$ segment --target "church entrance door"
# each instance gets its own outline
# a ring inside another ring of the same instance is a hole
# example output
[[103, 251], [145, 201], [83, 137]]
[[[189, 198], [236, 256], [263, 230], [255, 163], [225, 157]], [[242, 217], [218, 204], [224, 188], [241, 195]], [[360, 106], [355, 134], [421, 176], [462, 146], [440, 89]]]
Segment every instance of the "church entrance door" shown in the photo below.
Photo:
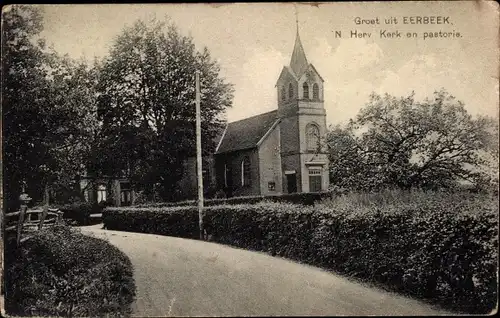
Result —
[[317, 175], [313, 176], [311, 175], [309, 176], [310, 192], [319, 192], [321, 191], [321, 187], [322, 181], [321, 175]]
[[321, 169], [315, 168], [317, 169], [309, 168], [309, 188], [310, 192], [320, 192], [322, 189], [322, 177], [321, 175], [322, 173]]
[[297, 192], [297, 184], [296, 179], [296, 175], [295, 173], [293, 174], [288, 174], [286, 175], [287, 181], [287, 185], [288, 193], [293, 193]]

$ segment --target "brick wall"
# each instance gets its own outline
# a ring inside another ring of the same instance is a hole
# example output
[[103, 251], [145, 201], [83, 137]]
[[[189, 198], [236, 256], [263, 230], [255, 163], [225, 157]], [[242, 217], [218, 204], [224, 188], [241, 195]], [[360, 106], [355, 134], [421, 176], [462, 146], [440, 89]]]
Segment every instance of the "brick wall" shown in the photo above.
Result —
[[[217, 188], [220, 189], [225, 190], [226, 195], [235, 196], [260, 195], [259, 157], [257, 148], [246, 150], [242, 150], [229, 153], [221, 154], [216, 155], [215, 163], [217, 178]], [[242, 185], [242, 162], [245, 157], [248, 157], [250, 161], [250, 178], [251, 180], [249, 185]], [[224, 177], [224, 164], [228, 168], [227, 175], [228, 184], [225, 188]]]
[[302, 184], [301, 171], [300, 166], [301, 168], [300, 153], [296, 153], [291, 155], [281, 155], [282, 175], [282, 181], [283, 193], [288, 193], [287, 177], [285, 173], [287, 171], [296, 170], [296, 178], [297, 192], [302, 192]]
[[306, 192], [310, 192], [309, 179], [309, 168], [306, 164], [306, 162], [314, 161], [319, 162], [325, 162], [326, 164], [322, 166], [322, 190], [326, 191], [329, 186], [328, 157], [326, 153], [317, 153], [313, 151], [308, 151], [307, 147], [306, 126], [311, 123], [316, 124], [320, 130], [320, 135], [324, 137], [326, 134], [326, 114], [324, 108], [318, 109], [304, 108], [299, 111], [298, 119], [300, 132], [300, 143], [301, 155], [300, 168], [302, 177], [301, 182], [302, 191]]
[[280, 129], [280, 137], [281, 151], [282, 155], [287, 155], [290, 153], [294, 153], [298, 152], [300, 140], [299, 142], [299, 132], [298, 120], [296, 116], [292, 117], [288, 117], [282, 118], [280, 124], [279, 123]]
[[[259, 147], [260, 183], [260, 189], [261, 195], [267, 195], [280, 194], [283, 192], [282, 183], [281, 158], [280, 153], [280, 129], [278, 125], [267, 137]], [[270, 182], [274, 183], [274, 190], [271, 190], [269, 186]]]
[[[296, 170], [297, 192], [310, 192], [309, 179], [309, 168], [305, 163], [309, 161], [326, 162], [322, 167], [322, 190], [327, 190], [329, 185], [328, 166], [328, 159], [326, 154], [319, 154], [315, 156], [313, 152], [307, 150], [306, 126], [310, 123], [314, 123], [319, 127], [321, 136], [325, 136], [326, 132], [326, 114], [323, 101], [324, 97], [323, 84], [319, 76], [312, 67], [309, 67], [310, 78], [305, 73], [300, 79], [296, 79], [285, 69], [281, 74], [277, 84], [279, 93], [282, 86], [288, 90], [288, 83], [292, 82], [294, 89], [294, 98], [289, 99], [287, 94], [285, 101], [278, 98], [278, 103], [279, 109], [278, 114], [281, 119], [280, 128], [281, 143], [282, 189], [284, 193], [288, 193], [287, 178], [284, 172]], [[309, 85], [309, 99], [304, 99], [302, 85], [306, 80]], [[314, 83], [319, 84], [319, 98], [312, 101], [313, 93], [312, 88]]]

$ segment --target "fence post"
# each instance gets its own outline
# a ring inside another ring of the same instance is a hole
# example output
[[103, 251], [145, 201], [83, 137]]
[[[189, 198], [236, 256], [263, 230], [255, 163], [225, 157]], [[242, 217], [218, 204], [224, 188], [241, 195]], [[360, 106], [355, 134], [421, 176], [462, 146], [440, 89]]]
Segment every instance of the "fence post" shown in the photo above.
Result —
[[20, 202], [21, 202], [19, 218], [17, 226], [17, 236], [16, 240], [17, 246], [20, 244], [22, 229], [26, 212], [28, 207], [27, 205], [31, 199], [26, 193], [22, 193], [19, 198]]
[[56, 223], [58, 224], [62, 224], [62, 221], [64, 212], [62, 211], [57, 211], [57, 216]]

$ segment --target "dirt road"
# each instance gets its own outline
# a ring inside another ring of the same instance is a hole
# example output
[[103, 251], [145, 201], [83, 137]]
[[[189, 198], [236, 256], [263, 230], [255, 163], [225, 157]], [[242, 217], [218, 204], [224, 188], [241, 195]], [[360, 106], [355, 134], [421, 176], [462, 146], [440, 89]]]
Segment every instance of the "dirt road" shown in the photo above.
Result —
[[434, 315], [446, 314], [427, 305], [398, 295], [367, 287], [321, 270], [264, 254], [237, 249], [213, 243], [164, 236], [103, 230], [98, 226], [82, 227], [83, 233], [107, 239], [129, 256], [134, 266], [134, 273], [137, 289], [137, 297], [133, 307], [133, 316], [257, 316], [290, 315]]

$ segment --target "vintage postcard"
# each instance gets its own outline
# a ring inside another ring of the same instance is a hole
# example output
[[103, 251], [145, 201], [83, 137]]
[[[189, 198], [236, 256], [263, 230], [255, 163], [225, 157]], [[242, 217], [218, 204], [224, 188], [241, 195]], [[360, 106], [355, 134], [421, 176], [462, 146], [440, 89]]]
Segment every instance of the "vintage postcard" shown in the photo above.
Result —
[[493, 1], [396, 1], [388, 2], [350, 2], [7, 5], [2, 7], [2, 126], [1, 309], [5, 316], [72, 316], [91, 317], [109, 315], [144, 317], [191, 316], [325, 316], [493, 314], [498, 308], [499, 56], [499, 4]]

